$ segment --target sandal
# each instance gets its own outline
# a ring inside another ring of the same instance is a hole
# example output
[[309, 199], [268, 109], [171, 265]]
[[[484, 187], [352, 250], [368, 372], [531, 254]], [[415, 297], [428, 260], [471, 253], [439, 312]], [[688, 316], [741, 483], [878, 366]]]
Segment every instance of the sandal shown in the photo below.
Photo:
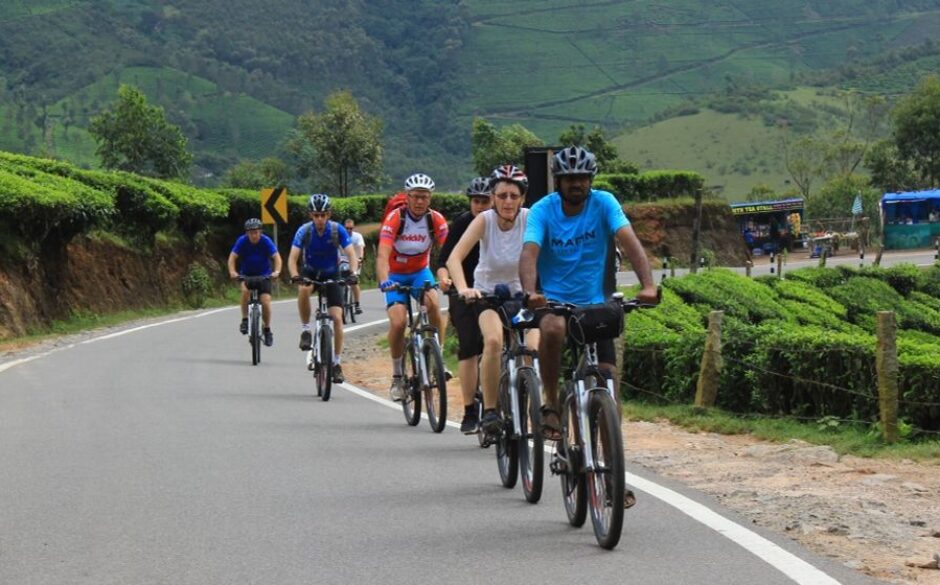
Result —
[[546, 405], [542, 405], [540, 409], [541, 419], [541, 431], [544, 439], [551, 441], [561, 441], [560, 413], [555, 409]]

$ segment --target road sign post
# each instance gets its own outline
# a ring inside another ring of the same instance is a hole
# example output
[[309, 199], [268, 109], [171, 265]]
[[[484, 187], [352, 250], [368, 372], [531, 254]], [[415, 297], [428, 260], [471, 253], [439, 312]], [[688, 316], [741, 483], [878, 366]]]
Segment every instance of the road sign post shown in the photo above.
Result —
[[[261, 219], [264, 224], [273, 224], [273, 239], [277, 250], [279, 244], [278, 239], [278, 224], [287, 224], [287, 191], [286, 187], [278, 187], [274, 188], [261, 189]], [[273, 284], [277, 287], [277, 281]]]

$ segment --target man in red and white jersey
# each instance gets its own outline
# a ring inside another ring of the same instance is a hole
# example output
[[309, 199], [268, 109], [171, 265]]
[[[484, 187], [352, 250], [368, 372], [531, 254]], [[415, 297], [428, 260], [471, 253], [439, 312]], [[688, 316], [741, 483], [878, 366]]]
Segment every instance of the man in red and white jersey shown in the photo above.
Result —
[[[384, 218], [380, 232], [376, 264], [376, 274], [380, 288], [385, 294], [390, 326], [388, 337], [393, 370], [393, 376], [390, 392], [393, 400], [400, 401], [403, 396], [403, 373], [404, 335], [407, 322], [407, 295], [395, 289], [396, 285], [410, 286], [419, 289], [427, 280], [436, 285], [435, 277], [429, 267], [430, 252], [433, 245], [442, 246], [447, 236], [448, 228], [445, 218], [438, 212], [430, 209], [430, 200], [435, 186], [433, 180], [425, 174], [418, 173], [407, 177], [404, 186], [407, 196], [406, 205], [392, 211]], [[442, 347], [444, 339], [444, 323], [441, 317], [439, 298], [435, 290], [431, 290], [426, 296], [429, 320], [438, 329]], [[417, 289], [412, 293], [417, 299]]]

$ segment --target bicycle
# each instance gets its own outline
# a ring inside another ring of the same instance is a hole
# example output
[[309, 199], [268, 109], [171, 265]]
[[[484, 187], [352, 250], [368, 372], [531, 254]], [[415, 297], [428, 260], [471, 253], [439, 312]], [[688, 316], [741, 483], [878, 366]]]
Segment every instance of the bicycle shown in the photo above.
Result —
[[538, 373], [538, 351], [528, 348], [525, 337], [526, 330], [534, 327], [534, 314], [522, 306], [522, 300], [490, 295], [485, 295], [480, 299], [495, 309], [503, 322], [504, 336], [499, 383], [498, 404], [502, 426], [499, 434], [495, 439], [497, 464], [502, 485], [507, 488], [514, 488], [517, 480], [521, 475], [524, 497], [530, 503], [537, 503], [541, 497], [544, 471], [544, 441], [541, 429], [541, 383]]
[[270, 280], [270, 276], [247, 276], [241, 275], [236, 279], [240, 282], [244, 282], [249, 291], [248, 316], [249, 329], [248, 332], [249, 342], [251, 346], [252, 360], [252, 365], [256, 365], [261, 362], [262, 328], [262, 311], [260, 299], [259, 289], [264, 281]]
[[306, 355], [307, 370], [312, 371], [316, 382], [317, 394], [324, 402], [329, 401], [331, 395], [333, 372], [334, 335], [332, 318], [328, 310], [326, 295], [326, 288], [331, 285], [343, 283], [345, 281], [332, 279], [322, 280], [315, 280], [303, 277], [298, 280], [305, 286], [314, 285], [317, 289], [318, 302], [315, 317], [311, 348]]
[[620, 540], [624, 515], [625, 467], [619, 410], [614, 381], [605, 377], [598, 367], [596, 342], [606, 337], [597, 334], [600, 327], [578, 327], [582, 319], [589, 321], [594, 317], [606, 326], [608, 335], [618, 335], [623, 329], [623, 315], [635, 309], [653, 307], [634, 300], [624, 302], [619, 292], [611, 302], [601, 306], [579, 307], [565, 303], [549, 302], [541, 309], [566, 317], [568, 324], [567, 344], [571, 351], [572, 361], [565, 369], [561, 399], [561, 440], [556, 442], [550, 465], [551, 474], [560, 476], [564, 504], [569, 523], [576, 527], [583, 526], [589, 507], [596, 540], [603, 549], [614, 549]]
[[[343, 315], [342, 320], [344, 324], [352, 323], [356, 323], [355, 302], [352, 286], [348, 283], [344, 283], [343, 304]], [[350, 272], [345, 270], [344, 274], [353, 274]]]
[[[405, 347], [406, 358], [404, 362], [405, 370], [403, 378], [405, 385], [402, 407], [406, 422], [411, 426], [416, 426], [420, 422], [422, 394], [424, 398], [429, 424], [435, 433], [441, 433], [446, 426], [447, 398], [445, 373], [437, 329], [429, 323], [428, 314], [425, 296], [432, 288], [439, 288], [426, 280], [423, 286], [417, 287], [396, 284], [392, 290], [397, 290], [407, 295], [408, 332]], [[412, 305], [415, 301], [419, 305], [418, 315], [415, 319]], [[411, 293], [415, 289], [419, 295], [415, 300]]]

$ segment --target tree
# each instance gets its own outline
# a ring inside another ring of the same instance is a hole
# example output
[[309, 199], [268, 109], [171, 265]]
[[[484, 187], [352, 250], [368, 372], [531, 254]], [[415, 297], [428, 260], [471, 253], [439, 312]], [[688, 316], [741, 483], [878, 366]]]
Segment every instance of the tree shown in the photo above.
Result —
[[884, 140], [876, 143], [870, 148], [865, 157], [865, 165], [871, 174], [870, 184], [884, 193], [909, 191], [922, 187], [917, 178], [916, 174], [909, 161], [901, 158], [896, 145], [891, 140]]
[[315, 182], [327, 188], [328, 192], [343, 196], [349, 195], [353, 186], [363, 189], [378, 187], [382, 179], [382, 160], [383, 148], [381, 143], [382, 121], [361, 111], [358, 103], [349, 91], [338, 91], [329, 95], [325, 102], [325, 110], [321, 115], [312, 111], [298, 117], [296, 127], [288, 138], [286, 149], [295, 160], [300, 176], [313, 178]]
[[878, 215], [879, 193], [870, 186], [866, 178], [858, 175], [848, 175], [833, 178], [805, 201], [805, 211], [807, 217], [814, 219], [851, 218], [852, 214], [851, 210], [856, 196], [861, 196], [863, 207], [863, 216], [874, 217]]
[[895, 126], [894, 139], [900, 157], [909, 161], [922, 180], [932, 186], [940, 186], [940, 79], [933, 74], [924, 78], [913, 92], [898, 103], [892, 113], [892, 118]]
[[794, 142], [790, 141], [788, 132], [784, 132], [782, 143], [785, 166], [791, 178], [804, 198], [808, 198], [810, 194], [812, 183], [822, 175], [825, 162], [825, 145], [819, 140], [810, 136], [803, 136]]
[[486, 176], [496, 167], [502, 164], [514, 164], [522, 167], [525, 147], [539, 146], [543, 142], [533, 133], [520, 124], [516, 123], [499, 129], [489, 122], [481, 118], [474, 118], [471, 130], [472, 156], [475, 170], [480, 175]]
[[284, 185], [290, 179], [290, 170], [287, 163], [276, 157], [269, 157], [256, 161], [241, 161], [227, 170], [223, 179], [223, 186], [246, 189], [261, 189], [267, 187], [275, 187]]
[[578, 124], [573, 124], [559, 135], [559, 145], [564, 146], [576, 145], [585, 147], [595, 155], [601, 172], [620, 172], [622, 167], [617, 150], [607, 139], [605, 132], [598, 126], [594, 127], [589, 134], [585, 134], [585, 126]]
[[185, 176], [192, 163], [192, 156], [187, 150], [187, 140], [178, 127], [169, 123], [162, 108], [158, 106], [150, 106], [142, 93], [134, 87], [122, 84], [118, 91], [118, 98], [109, 109], [92, 118], [89, 130], [98, 145], [96, 152], [105, 168], [115, 169], [164, 178], [176, 178]]

